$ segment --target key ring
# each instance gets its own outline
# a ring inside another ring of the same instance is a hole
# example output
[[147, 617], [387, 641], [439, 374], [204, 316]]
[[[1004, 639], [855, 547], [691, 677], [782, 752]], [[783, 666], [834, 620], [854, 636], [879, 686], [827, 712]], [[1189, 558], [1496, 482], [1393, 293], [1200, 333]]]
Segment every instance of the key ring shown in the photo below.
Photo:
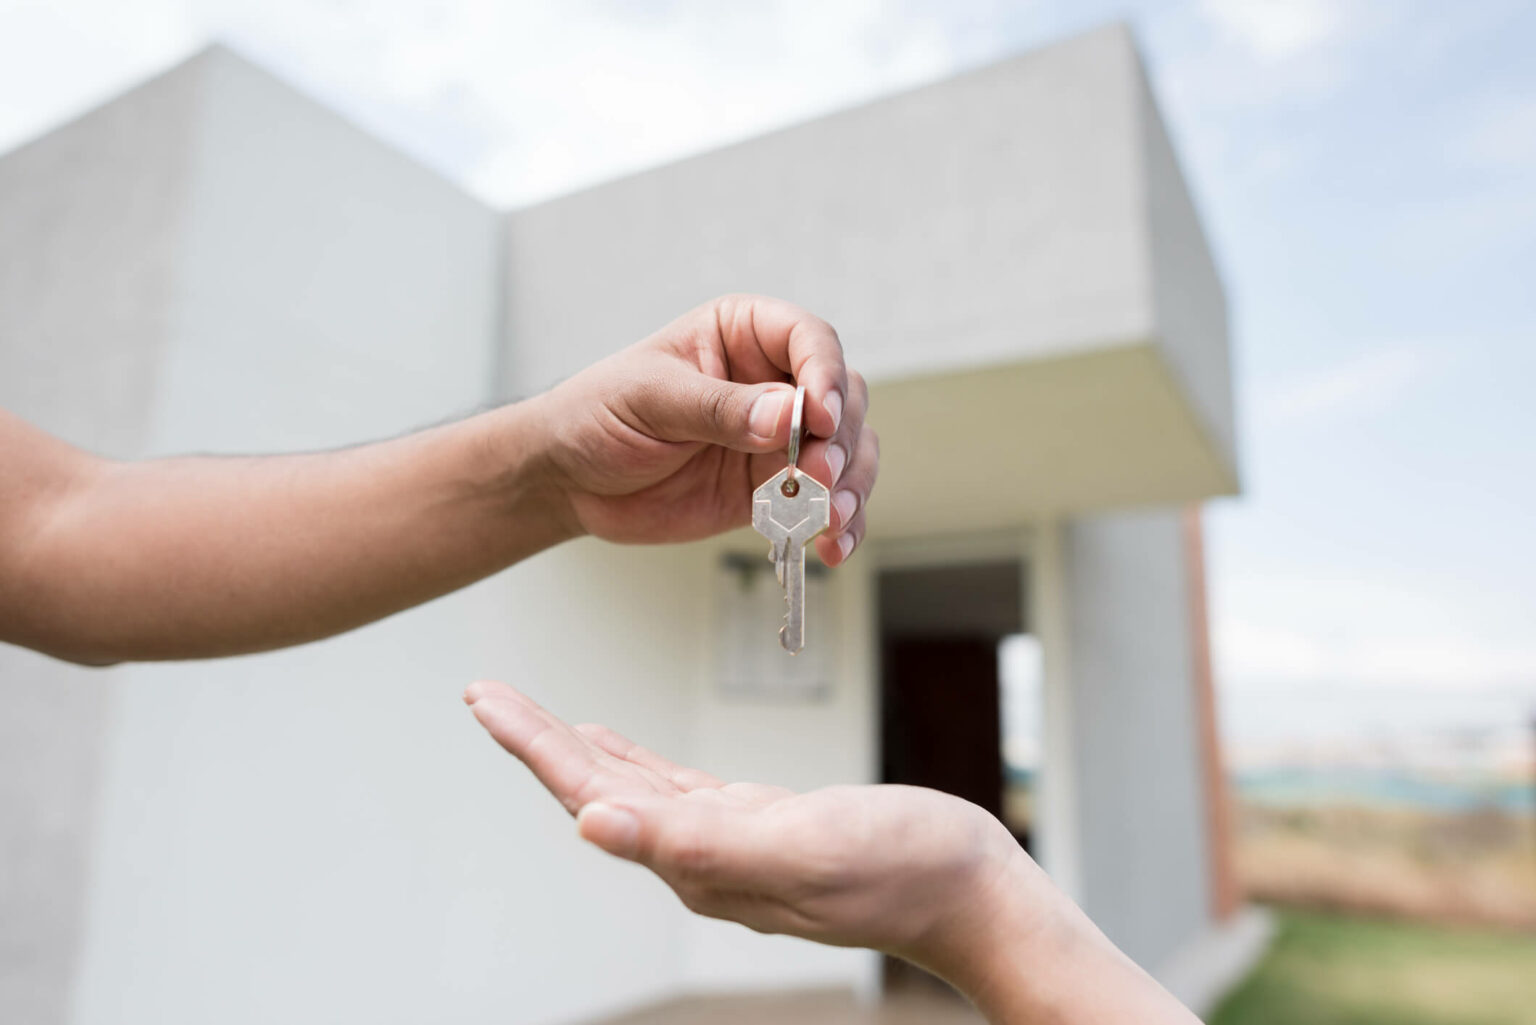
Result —
[[805, 387], [801, 385], [796, 388], [792, 410], [788, 448], [788, 465], [790, 476], [794, 477], [797, 471], [797, 464], [801, 442], [805, 396]]
[[798, 471], [797, 467], [803, 427], [803, 417], [805, 397], [805, 387], [797, 384], [792, 410], [788, 448], [788, 476], [782, 489], [786, 495], [792, 497], [799, 489], [797, 478]]

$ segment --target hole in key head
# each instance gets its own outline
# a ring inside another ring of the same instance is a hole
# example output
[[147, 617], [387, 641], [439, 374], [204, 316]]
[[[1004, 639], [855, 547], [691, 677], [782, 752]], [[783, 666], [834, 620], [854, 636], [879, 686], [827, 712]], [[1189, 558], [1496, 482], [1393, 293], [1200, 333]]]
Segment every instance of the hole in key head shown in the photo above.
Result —
[[792, 477], [786, 479], [781, 485], [781, 492], [786, 497], [793, 498], [798, 492], [800, 487], [797, 481]]

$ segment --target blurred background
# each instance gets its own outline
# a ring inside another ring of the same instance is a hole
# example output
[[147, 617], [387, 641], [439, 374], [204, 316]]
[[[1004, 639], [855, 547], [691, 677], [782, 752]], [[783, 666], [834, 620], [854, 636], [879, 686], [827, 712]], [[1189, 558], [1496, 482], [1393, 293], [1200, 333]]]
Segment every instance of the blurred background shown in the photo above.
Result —
[[[55, 432], [113, 454], [314, 447], [389, 433], [543, 387], [721, 289], [778, 292], [828, 315], [877, 385], [872, 413], [890, 462], [865, 576], [812, 584], [830, 617], [826, 661], [788, 671], [744, 650], [768, 615], [739, 540], [682, 556], [577, 554], [459, 599], [301, 655], [246, 659], [200, 688], [196, 666], [80, 683], [15, 652], [2, 661], [10, 920], [0, 952], [0, 1017], [17, 1021], [237, 1020], [192, 951], [271, 959], [270, 986], [292, 985], [319, 1021], [358, 1000], [330, 991], [308, 948], [277, 955], [303, 917], [200, 919], [193, 909], [247, 879], [194, 866], [259, 850], [276, 894], [314, 905], [324, 944], [347, 948], [374, 889], [332, 907], [317, 863], [272, 836], [410, 849], [394, 882], [423, 889], [405, 918], [427, 929], [388, 971], [423, 969], [415, 1011], [454, 1007], [453, 1020], [580, 1021], [682, 993], [851, 988], [868, 1011], [871, 993], [901, 989], [893, 965], [707, 953], [716, 934], [670, 933], [687, 963], [582, 1002], [540, 997], [510, 1010], [539, 963], [498, 957], [515, 925], [565, 915], [558, 901], [485, 881], [523, 842], [515, 830], [443, 834], [477, 856], [421, 849], [420, 822], [451, 820], [415, 769], [321, 728], [288, 723], [279, 681], [334, 679], [368, 656], [441, 683], [500, 673], [529, 640], [503, 628], [524, 590], [673, 574], [654, 614], [681, 623], [711, 594], [716, 637], [655, 652], [602, 644], [640, 679], [708, 665], [659, 711], [595, 684], [564, 707], [669, 739], [709, 765], [807, 786], [846, 778], [926, 782], [989, 804], [1134, 955], [1202, 994], [1216, 1022], [1536, 1023], [1536, 402], [1536, 10], [1529, 3], [1239, 0], [1173, 2], [427, 3], [0, 1], [0, 308], [0, 401]], [[345, 333], [359, 285], [324, 263], [262, 279], [298, 242], [225, 214], [254, 200], [357, 239], [331, 257], [431, 295], [377, 351]], [[227, 759], [268, 758], [273, 725], [297, 769], [238, 777], [242, 800], [273, 817], [259, 842], [208, 811]], [[454, 723], [422, 740], [453, 771], [491, 772], [486, 797], [521, 785]], [[164, 308], [120, 303], [121, 268], [148, 252], [175, 251]], [[1212, 891], [1181, 932], [1115, 845], [1171, 867], [1169, 901]], [[281, 343], [225, 327], [247, 304], [264, 326], [334, 324]], [[1194, 968], [1207, 933], [1249, 953], [1228, 975]], [[527, 828], [552, 839], [533, 871], [565, 871], [566, 828], [553, 816]], [[43, 772], [59, 729], [84, 719], [88, 752]], [[338, 761], [360, 766], [353, 787], [292, 811]], [[187, 740], [234, 709], [257, 719], [245, 739]], [[314, 158], [314, 182], [266, 177], [247, 146], [286, 166]], [[37, 301], [38, 281], [83, 267], [91, 287]], [[828, 756], [788, 757], [752, 728], [794, 735]], [[367, 792], [372, 818], [332, 822], [325, 808]], [[409, 238], [415, 263], [367, 264], [388, 239]], [[623, 959], [611, 936], [595, 954], [572, 938], [551, 956]], [[194, 157], [155, 164], [141, 153], [186, 136]], [[126, 307], [149, 356], [111, 343]], [[967, 515], [936, 507], [923, 481], [954, 486]], [[294, 96], [351, 122], [345, 145]], [[370, 230], [370, 211], [396, 205], [418, 216]], [[368, 987], [369, 954], [332, 983]], [[985, 765], [955, 755], [996, 734]], [[652, 894], [634, 920], [675, 913]], [[106, 294], [101, 320], [71, 320]], [[623, 584], [604, 609], [629, 617]], [[943, 719], [957, 701], [985, 715]]]

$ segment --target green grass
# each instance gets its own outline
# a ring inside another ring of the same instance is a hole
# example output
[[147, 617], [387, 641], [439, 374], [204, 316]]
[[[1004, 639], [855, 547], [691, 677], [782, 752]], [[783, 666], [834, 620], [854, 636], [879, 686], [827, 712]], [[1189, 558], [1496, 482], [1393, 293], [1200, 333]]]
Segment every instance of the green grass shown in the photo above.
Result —
[[1379, 921], [1317, 913], [1279, 912], [1277, 940], [1255, 971], [1219, 1008], [1210, 1025], [1536, 1025], [1536, 936]]

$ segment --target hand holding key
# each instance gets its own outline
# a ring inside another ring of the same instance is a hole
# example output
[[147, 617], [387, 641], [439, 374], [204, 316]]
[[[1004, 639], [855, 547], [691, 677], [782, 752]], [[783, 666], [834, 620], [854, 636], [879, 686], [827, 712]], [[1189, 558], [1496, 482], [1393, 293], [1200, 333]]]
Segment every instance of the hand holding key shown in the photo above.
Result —
[[693, 540], [744, 525], [751, 520], [755, 487], [785, 466], [795, 381], [805, 386], [804, 414], [805, 440], [798, 467], [830, 488], [827, 529], [812, 542], [827, 566], [841, 565], [865, 534], [864, 508], [878, 473], [878, 439], [864, 423], [869, 395], [862, 376], [847, 367], [837, 334], [827, 322], [786, 302], [759, 296], [726, 296], [697, 308], [650, 337], [581, 372], [548, 393], [523, 402], [533, 422], [549, 425], [539, 449], [552, 486], [553, 512], [566, 520], [571, 531], [623, 542], [648, 543]]
[[805, 389], [800, 385], [796, 390], [792, 409], [787, 466], [757, 488], [753, 496], [753, 525], [770, 543], [769, 559], [775, 564], [777, 578], [785, 590], [787, 607], [786, 623], [780, 630], [781, 646], [793, 655], [804, 647], [805, 592], [805, 545], [824, 530], [830, 523], [829, 490], [797, 466], [801, 439]]

